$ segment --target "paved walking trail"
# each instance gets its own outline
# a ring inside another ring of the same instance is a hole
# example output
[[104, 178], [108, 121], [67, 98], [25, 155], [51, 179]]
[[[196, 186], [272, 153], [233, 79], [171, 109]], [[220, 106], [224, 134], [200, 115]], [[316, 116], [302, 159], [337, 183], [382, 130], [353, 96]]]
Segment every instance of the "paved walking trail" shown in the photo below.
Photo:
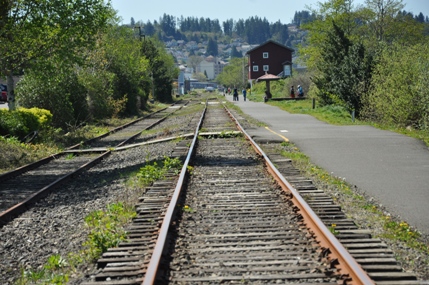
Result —
[[[234, 103], [243, 110], [243, 112], [267, 124], [269, 129], [262, 127], [246, 131], [257, 141], [271, 140], [280, 141], [287, 138], [309, 157], [313, 164], [317, 165], [352, 184], [384, 206], [391, 214], [399, 217], [424, 234], [429, 236], [429, 150], [423, 142], [397, 133], [377, 129], [370, 126], [335, 126], [320, 121], [309, 115], [291, 114], [276, 107], [260, 102], [243, 101], [240, 95], [240, 101]], [[232, 96], [226, 96], [226, 99], [232, 102]]]

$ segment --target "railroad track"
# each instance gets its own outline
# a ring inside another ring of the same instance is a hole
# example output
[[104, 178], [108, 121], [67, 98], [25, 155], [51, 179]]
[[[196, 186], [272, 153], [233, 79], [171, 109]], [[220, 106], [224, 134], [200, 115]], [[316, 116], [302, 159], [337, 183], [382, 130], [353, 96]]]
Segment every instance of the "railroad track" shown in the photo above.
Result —
[[167, 119], [173, 117], [173, 114], [189, 104], [189, 100], [185, 102], [180, 102], [149, 115], [117, 128], [107, 133], [83, 143], [71, 147], [67, 150], [7, 173], [0, 175], [0, 226], [7, 223], [30, 207], [35, 202], [49, 194], [56, 187], [95, 165], [112, 153], [112, 150], [118, 149], [140, 144], [152, 140], [160, 139], [175, 135], [182, 134], [187, 126], [180, 128], [176, 127], [174, 132], [156, 132], [146, 135], [142, 135], [143, 131], [151, 129], [155, 126], [159, 127]]
[[[129, 228], [130, 239], [105, 253], [98, 263], [100, 272], [83, 285], [110, 284], [216, 284], [220, 283], [285, 284], [420, 284], [414, 274], [404, 273], [395, 263], [392, 253], [378, 239], [372, 239], [368, 232], [358, 230], [353, 221], [347, 220], [339, 207], [307, 179], [301, 177], [289, 160], [279, 156], [271, 146], [266, 146], [268, 156], [257, 145], [258, 154], [252, 151], [249, 143], [236, 133], [237, 129], [220, 106], [209, 104], [198, 134], [202, 139], [182, 142], [181, 150], [187, 146], [191, 149], [185, 161], [194, 168], [187, 184], [182, 186], [187, 177], [185, 173], [154, 184], [136, 207], [139, 216]], [[276, 184], [266, 170], [273, 162], [280, 167], [269, 172], [277, 172]], [[308, 199], [310, 211], [297, 207], [297, 199], [302, 203]], [[321, 217], [309, 223], [309, 214], [303, 211], [315, 212]], [[328, 228], [335, 222], [337, 227], [333, 235]], [[268, 159], [268, 163], [261, 160], [261, 156]], [[193, 146], [197, 146], [194, 154]]]
[[277, 145], [264, 144], [263, 147], [265, 152], [272, 162], [275, 163], [278, 170], [302, 196], [325, 225], [333, 231], [336, 237], [358, 263], [368, 274], [371, 279], [377, 284], [382, 285], [421, 284], [413, 273], [404, 272], [397, 262], [393, 252], [384, 242], [377, 238], [373, 238], [369, 230], [361, 229], [351, 220], [346, 215], [336, 203], [322, 190], [317, 188], [312, 181], [300, 175], [296, 168], [294, 168], [290, 159], [286, 159], [280, 155]]
[[[249, 138], [245, 139], [246, 133], [236, 128], [236, 123], [229, 118], [223, 107], [210, 100], [202, 117], [192, 116], [189, 126], [195, 126], [194, 136], [185, 135], [172, 152], [172, 156], [181, 158], [184, 163], [180, 176], [171, 173], [164, 181], [159, 181], [148, 187], [136, 207], [138, 215], [127, 229], [129, 238], [117, 247], [109, 249], [98, 261], [98, 271], [83, 285], [108, 284], [216, 284], [220, 283], [285, 284], [420, 284], [413, 274], [404, 273], [395, 262], [391, 252], [380, 240], [372, 239], [369, 233], [359, 230], [324, 193], [305, 178], [291, 165], [291, 161], [280, 156], [273, 146], [264, 144], [264, 151]], [[319, 214], [316, 222], [308, 220], [312, 212]], [[305, 203], [310, 206], [310, 215], [300, 206]], [[327, 227], [336, 223], [334, 235]], [[183, 127], [181, 134], [190, 130]], [[94, 149], [104, 147], [90, 145]], [[80, 154], [87, 151], [82, 147]], [[190, 175], [188, 165], [192, 166]]]

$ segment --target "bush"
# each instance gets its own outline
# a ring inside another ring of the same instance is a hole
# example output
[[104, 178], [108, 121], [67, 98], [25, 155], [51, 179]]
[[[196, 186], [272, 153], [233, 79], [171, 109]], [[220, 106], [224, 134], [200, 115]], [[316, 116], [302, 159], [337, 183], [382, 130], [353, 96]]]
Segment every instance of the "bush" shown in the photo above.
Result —
[[88, 108], [84, 88], [79, 82], [73, 68], [65, 66], [56, 66], [52, 60], [44, 63], [38, 69], [28, 70], [21, 80], [17, 83], [16, 94], [16, 98], [19, 105], [27, 108], [36, 107], [48, 110], [53, 114], [52, 123], [55, 127], [66, 129], [86, 121], [88, 117]]
[[0, 110], [0, 135], [5, 136], [11, 136], [15, 137], [22, 138], [30, 132], [49, 128], [50, 124], [52, 120], [52, 114], [47, 110], [35, 108], [28, 109], [20, 108], [14, 111]]
[[385, 48], [380, 57], [380, 62], [376, 67], [373, 75], [372, 84], [374, 87], [368, 95], [364, 99], [365, 106], [363, 115], [368, 119], [381, 123], [403, 127], [411, 126], [423, 130], [429, 129], [429, 56], [429, 45], [419, 45], [407, 47], [400, 45], [393, 45]]

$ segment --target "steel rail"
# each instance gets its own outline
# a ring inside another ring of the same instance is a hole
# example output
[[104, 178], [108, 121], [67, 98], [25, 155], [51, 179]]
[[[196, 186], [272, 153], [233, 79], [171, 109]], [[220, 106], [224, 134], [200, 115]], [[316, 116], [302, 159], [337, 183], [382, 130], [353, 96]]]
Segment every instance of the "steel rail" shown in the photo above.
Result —
[[53, 154], [49, 156], [32, 163], [25, 165], [13, 170], [0, 174], [0, 182], [2, 182], [17, 176], [21, 174], [36, 168], [42, 165], [50, 162], [51, 160], [56, 158], [58, 156], [63, 154], [61, 153], [56, 153], [58, 154]]
[[[62, 155], [72, 152], [82, 145], [81, 143], [68, 147], [65, 151], [50, 155], [35, 162], [25, 165], [13, 170], [0, 174], [0, 182], [7, 180], [29, 171], [49, 162], [53, 159]], [[89, 144], [94, 141], [98, 140], [123, 129], [138, 122], [151, 116], [167, 109], [166, 107], [155, 112], [141, 118], [135, 120], [126, 124], [117, 127], [112, 130], [101, 135], [88, 140], [82, 143], [85, 144]], [[114, 148], [122, 147], [126, 143], [137, 136], [141, 134], [141, 132], [138, 132], [116, 146]], [[165, 117], [147, 127], [147, 129], [151, 128], [165, 119]], [[103, 152], [107, 150], [90, 150], [93, 152]], [[77, 150], [77, 152], [82, 152], [81, 150]]]
[[[28, 209], [30, 205], [51, 193], [55, 187], [84, 170], [90, 168], [104, 158], [113, 152], [107, 148], [105, 149], [100, 149], [90, 150], [90, 152], [102, 152], [102, 154], [85, 164], [81, 166], [76, 170], [66, 174], [31, 195], [19, 203], [0, 213], [0, 227], [10, 221], [15, 217], [24, 212]], [[78, 144], [70, 147], [65, 151], [55, 154], [49, 156], [40, 160], [11, 171], [0, 175], [0, 182], [10, 179], [28, 171], [35, 169], [42, 165], [47, 163], [56, 158], [72, 152], [88, 152], [75, 149], [82, 145]], [[166, 110], [168, 108], [163, 108], [153, 113], [118, 127], [102, 135], [84, 142], [86, 144], [107, 136], [111, 134], [119, 131], [144, 119]], [[141, 134], [141, 131], [139, 131], [113, 148], [117, 148], [126, 149], [125, 144]], [[149, 129], [163, 121], [172, 114], [168, 114], [145, 128], [145, 129]]]
[[151, 116], [167, 109], [166, 107], [155, 112], [137, 119], [123, 125], [117, 127], [105, 133], [98, 136], [85, 141], [86, 142], [76, 144], [67, 148], [67, 150], [70, 150], [78, 148], [82, 146], [83, 145], [89, 144], [93, 142], [108, 136], [121, 130], [129, 126], [137, 123], [138, 122]]
[[[165, 107], [152, 113], [132, 121], [123, 125], [117, 127], [107, 132], [96, 137], [90, 139], [84, 142], [83, 141], [83, 145], [86, 145], [115, 133], [127, 127], [137, 123], [154, 115], [166, 110], [169, 107]], [[141, 133], [140, 131], [118, 145], [119, 146], [121, 146], [128, 142], [129, 140], [133, 139]], [[78, 148], [82, 146], [82, 143], [79, 143], [74, 145], [67, 148], [67, 150], [72, 150]], [[164, 120], [168, 115], [163, 118], [147, 127], [146, 129], [150, 129], [150, 128]], [[175, 104], [171, 104], [170, 106], [174, 105]]]
[[162, 254], [165, 244], [169, 229], [178, 200], [182, 190], [186, 175], [189, 162], [196, 148], [196, 143], [198, 138], [198, 134], [205, 116], [207, 108], [207, 103], [206, 101], [205, 108], [195, 131], [193, 140], [189, 149], [188, 154], [183, 165], [177, 184], [170, 202], [163, 220], [155, 246], [150, 260], [147, 269], [146, 274], [142, 283], [140, 284], [145, 285], [154, 284]]
[[336, 258], [339, 262], [336, 268], [338, 268], [343, 275], [348, 275], [352, 280], [346, 284], [357, 285], [365, 285], [376, 284], [362, 268], [338, 240], [330, 231], [315, 213], [299, 193], [283, 176], [277, 169], [265, 153], [244, 129], [238, 121], [226, 107], [224, 108], [235, 122], [240, 131], [242, 131], [246, 138], [251, 144], [257, 153], [259, 153], [263, 158], [269, 171], [280, 185], [283, 190], [291, 192], [293, 196], [292, 202], [297, 206], [298, 206], [305, 222], [310, 229], [314, 232], [316, 238], [320, 243], [321, 246], [330, 249], [332, 256], [332, 260]]
[[24, 212], [28, 209], [30, 205], [38, 201], [52, 192], [54, 189], [56, 187], [62, 183], [72, 178], [83, 171], [90, 168], [94, 165], [99, 162], [106, 157], [111, 154], [111, 151], [106, 151], [97, 157], [81, 166], [77, 169], [71, 172], [64, 175], [31, 195], [21, 202], [4, 211], [0, 213], [0, 227], [12, 220], [15, 217]]
[[[142, 131], [140, 131], [138, 132], [127, 139], [118, 144], [116, 147], [120, 147], [123, 146], [137, 137], [141, 135]], [[145, 128], [144, 130], [148, 130], [164, 121], [165, 120], [170, 116], [173, 114], [171, 113], [161, 118], [157, 121], [150, 125]], [[178, 109], [173, 112], [173, 113], [178, 111], [178, 110], [182, 109], [183, 106], [180, 106]], [[165, 110], [168, 108], [165, 108], [161, 110]]]

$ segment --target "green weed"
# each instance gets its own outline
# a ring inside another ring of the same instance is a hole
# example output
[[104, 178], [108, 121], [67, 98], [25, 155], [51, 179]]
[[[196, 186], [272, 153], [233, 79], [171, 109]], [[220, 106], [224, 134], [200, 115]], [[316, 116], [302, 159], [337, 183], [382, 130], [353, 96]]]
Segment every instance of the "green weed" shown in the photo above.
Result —
[[72, 160], [74, 158], [74, 154], [72, 153], [70, 153], [66, 155], [65, 159], [68, 160]]
[[164, 161], [159, 164], [156, 162], [146, 165], [140, 169], [136, 176], [141, 183], [145, 186], [151, 185], [155, 181], [165, 178], [166, 172], [172, 171], [176, 174], [178, 174], [182, 166], [180, 159], [176, 158], [173, 159], [168, 157], [165, 157]]
[[390, 216], [386, 216], [384, 226], [385, 232], [382, 236], [386, 238], [392, 239], [396, 239], [405, 242], [409, 246], [413, 248], [417, 248], [423, 251], [427, 252], [429, 251], [429, 247], [425, 244], [417, 241], [421, 237], [420, 233], [414, 230], [405, 222], [397, 222], [390, 219]]
[[186, 204], [183, 208], [183, 211], [185, 212], [192, 213], [196, 211], [187, 205]]
[[68, 269], [68, 264], [64, 258], [60, 255], [56, 254], [49, 257], [46, 263], [41, 270], [27, 270], [21, 269], [21, 277], [16, 281], [15, 285], [35, 284], [48, 285], [52, 284], [59, 285], [65, 284], [69, 281], [69, 277], [67, 273]]
[[338, 225], [334, 224], [330, 224], [332, 225], [328, 227], [331, 233], [335, 235], [337, 235], [340, 233], [336, 230], [336, 226]]
[[87, 241], [83, 244], [87, 248], [86, 252], [91, 258], [95, 260], [100, 257], [102, 253], [106, 252], [108, 248], [117, 246], [122, 241], [126, 240], [126, 233], [122, 226], [133, 218], [136, 214], [132, 207], [128, 207], [121, 203], [115, 203], [107, 206], [106, 210], [95, 211], [89, 214], [85, 219], [85, 223], [90, 229]]

